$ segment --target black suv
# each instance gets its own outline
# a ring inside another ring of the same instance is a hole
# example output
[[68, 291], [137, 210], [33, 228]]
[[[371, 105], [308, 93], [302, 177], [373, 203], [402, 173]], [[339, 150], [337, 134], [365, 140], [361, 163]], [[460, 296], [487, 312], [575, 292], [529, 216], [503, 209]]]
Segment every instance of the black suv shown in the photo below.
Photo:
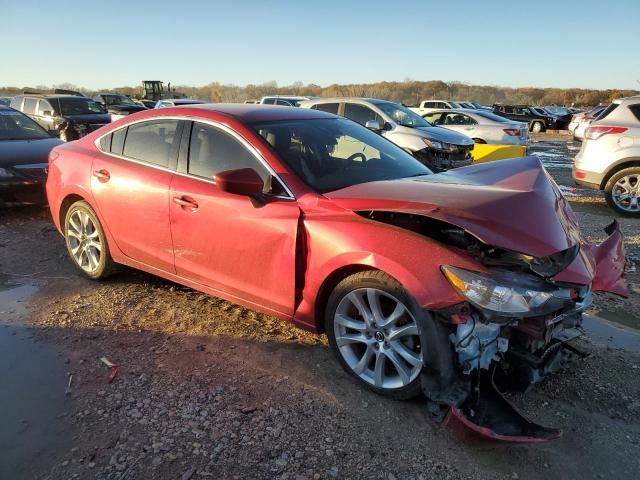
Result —
[[104, 108], [91, 99], [81, 95], [57, 94], [25, 94], [14, 97], [11, 101], [11, 107], [26, 114], [38, 123], [46, 130], [53, 132], [63, 140], [68, 141], [77, 139], [109, 123], [111, 118]]
[[147, 107], [142, 104], [136, 102], [129, 97], [123, 94], [113, 93], [101, 93], [93, 97], [94, 100], [106, 109], [108, 113], [115, 115], [124, 116], [141, 111], [147, 110]]
[[560, 127], [559, 123], [556, 117], [549, 114], [541, 114], [531, 107], [527, 105], [511, 105], [493, 104], [493, 113], [511, 120], [527, 123], [529, 126], [529, 130], [535, 133], [543, 132], [548, 129], [556, 129]]

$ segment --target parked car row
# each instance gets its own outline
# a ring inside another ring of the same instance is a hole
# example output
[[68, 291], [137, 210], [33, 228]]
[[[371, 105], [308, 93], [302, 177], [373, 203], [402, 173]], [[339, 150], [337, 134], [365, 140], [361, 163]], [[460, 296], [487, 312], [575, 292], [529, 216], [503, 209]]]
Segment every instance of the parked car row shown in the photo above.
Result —
[[596, 119], [600, 113], [604, 112], [606, 105], [601, 106], [598, 106], [588, 111], [574, 114], [570, 123], [569, 122], [568, 130], [572, 133], [574, 140], [578, 140], [581, 141], [584, 137], [584, 133], [592, 121]]

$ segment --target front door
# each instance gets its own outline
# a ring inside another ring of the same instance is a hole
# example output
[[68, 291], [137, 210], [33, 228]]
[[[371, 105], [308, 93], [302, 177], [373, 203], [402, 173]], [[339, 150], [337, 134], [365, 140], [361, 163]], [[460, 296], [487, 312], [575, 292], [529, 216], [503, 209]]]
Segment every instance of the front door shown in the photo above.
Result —
[[190, 134], [188, 159], [183, 172], [174, 176], [170, 193], [171, 227], [175, 256], [175, 267], [178, 275], [220, 291], [223, 296], [288, 316], [293, 316], [295, 292], [296, 238], [300, 213], [297, 202], [282, 192], [274, 192], [263, 205], [246, 196], [227, 193], [218, 189], [213, 179], [216, 173], [232, 169], [253, 168], [265, 180], [271, 176], [262, 160], [248, 149], [245, 141], [226, 127], [194, 122]]
[[171, 273], [175, 272], [169, 220], [169, 189], [175, 168], [182, 124], [179, 120], [163, 119], [137, 123], [115, 131], [100, 142], [101, 148], [106, 152], [96, 157], [92, 169], [92, 190], [99, 212], [102, 216], [119, 249], [129, 258]]

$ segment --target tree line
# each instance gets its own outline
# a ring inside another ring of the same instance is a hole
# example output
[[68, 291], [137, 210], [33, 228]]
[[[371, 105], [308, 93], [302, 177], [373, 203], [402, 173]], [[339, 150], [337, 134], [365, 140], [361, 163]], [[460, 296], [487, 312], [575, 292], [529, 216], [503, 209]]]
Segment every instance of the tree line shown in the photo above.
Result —
[[[171, 90], [175, 93], [214, 102], [243, 102], [247, 100], [257, 100], [266, 95], [311, 95], [324, 97], [349, 96], [381, 98], [408, 105], [418, 104], [421, 100], [432, 99], [464, 100], [478, 102], [482, 104], [504, 103], [542, 105], [560, 105], [582, 107], [608, 103], [617, 98], [640, 94], [640, 91], [633, 90], [613, 89], [602, 90], [570, 88], [538, 88], [532, 87], [516, 88], [493, 86], [470, 85], [461, 82], [425, 81], [404, 80], [406, 81], [381, 82], [365, 84], [334, 84], [323, 87], [318, 85], [299, 82], [285, 86], [280, 86], [275, 82], [244, 86], [226, 85], [215, 82], [199, 87], [176, 85], [171, 85]], [[17, 95], [28, 89], [42, 92], [51, 91], [55, 88], [77, 90], [89, 96], [102, 92], [117, 92], [140, 98], [143, 93], [142, 86], [111, 88], [113, 89], [91, 90], [67, 83], [50, 87], [40, 85], [35, 87], [0, 87], [0, 95]]]

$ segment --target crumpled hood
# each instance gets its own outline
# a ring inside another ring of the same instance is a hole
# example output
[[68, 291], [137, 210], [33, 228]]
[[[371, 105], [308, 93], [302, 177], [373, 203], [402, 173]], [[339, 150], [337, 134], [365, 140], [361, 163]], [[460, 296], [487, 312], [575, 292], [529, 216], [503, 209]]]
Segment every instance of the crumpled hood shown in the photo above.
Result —
[[542, 257], [560, 252], [582, 241], [574, 214], [554, 182], [535, 156], [491, 162], [452, 170], [440, 174], [395, 180], [360, 184], [325, 194], [342, 207], [356, 211], [377, 211], [400, 212], [431, 217], [463, 228], [486, 244], [538, 257]]
[[410, 129], [414, 132], [431, 140], [435, 140], [457, 145], [470, 145], [474, 143], [472, 139], [460, 133], [440, 127], [434, 126], [430, 127], [418, 127]]

